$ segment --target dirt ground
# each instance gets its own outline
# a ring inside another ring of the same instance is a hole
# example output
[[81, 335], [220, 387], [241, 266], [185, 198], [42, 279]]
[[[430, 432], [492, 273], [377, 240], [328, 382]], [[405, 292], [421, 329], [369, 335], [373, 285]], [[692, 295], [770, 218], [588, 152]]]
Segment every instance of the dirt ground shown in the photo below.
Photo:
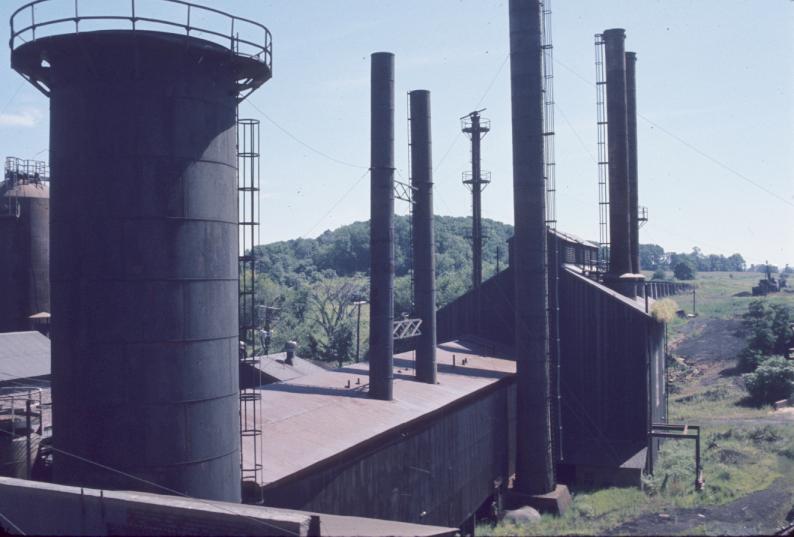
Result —
[[607, 535], [660, 535], [693, 534], [701, 532], [711, 535], [765, 535], [773, 533], [781, 527], [780, 520], [784, 520], [791, 516], [789, 509], [792, 500], [789, 484], [780, 478], [768, 488], [720, 506], [680, 509], [644, 515], [610, 530]]
[[[786, 521], [794, 521], [794, 500], [791, 480], [778, 479], [769, 488], [743, 497], [724, 505], [693, 508], [671, 509], [661, 513], [646, 514], [612, 529], [608, 534], [657, 535], [690, 534], [731, 535], [769, 534], [775, 532]], [[745, 345], [737, 331], [741, 326], [739, 320], [695, 318], [682, 327], [679, 334], [670, 344], [673, 354], [687, 365], [687, 377], [681, 379], [684, 385], [676, 397], [685, 397], [689, 394], [698, 394], [722, 378], [729, 377], [739, 385], [742, 378], [733, 371], [737, 355]], [[718, 416], [700, 421], [701, 425], [794, 425], [794, 407], [756, 417], [724, 417]]]

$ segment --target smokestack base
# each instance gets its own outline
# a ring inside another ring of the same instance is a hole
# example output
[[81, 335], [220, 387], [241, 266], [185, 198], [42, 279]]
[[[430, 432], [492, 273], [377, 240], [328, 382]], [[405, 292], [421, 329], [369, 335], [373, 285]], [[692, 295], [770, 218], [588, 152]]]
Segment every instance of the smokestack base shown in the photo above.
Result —
[[644, 284], [645, 278], [642, 274], [626, 273], [621, 275], [616, 275], [606, 274], [604, 278], [604, 283], [611, 289], [631, 299], [636, 299], [640, 293], [640, 289]]
[[513, 491], [508, 491], [505, 496], [504, 500], [506, 509], [511, 510], [519, 509], [526, 506], [531, 507], [542, 513], [560, 515], [564, 514], [573, 501], [567, 486], [562, 484], [557, 484], [553, 491], [545, 494], [533, 495], [529, 495]]

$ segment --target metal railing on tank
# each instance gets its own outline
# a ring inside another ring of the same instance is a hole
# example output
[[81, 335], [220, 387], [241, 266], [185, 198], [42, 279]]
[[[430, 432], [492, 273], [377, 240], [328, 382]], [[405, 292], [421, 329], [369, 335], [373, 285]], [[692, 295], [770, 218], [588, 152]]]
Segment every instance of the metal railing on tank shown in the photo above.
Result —
[[[9, 45], [12, 51], [23, 44], [52, 35], [60, 35], [72, 32], [45, 33], [45, 29], [61, 25], [73, 25], [73, 33], [81, 33], [81, 23], [96, 22], [107, 22], [129, 23], [129, 30], [180, 29], [186, 36], [204, 39], [228, 48], [232, 54], [260, 61], [272, 72], [272, 35], [265, 26], [252, 20], [235, 16], [220, 10], [180, 0], [103, 0], [102, 9], [107, 9], [106, 14], [97, 14], [88, 9], [81, 10], [80, 0], [36, 0], [17, 9], [10, 18], [11, 31]], [[221, 24], [211, 27], [196, 24], [196, 18], [213, 17], [220, 20]], [[170, 8], [184, 12], [169, 19], [154, 15], [151, 11], [166, 11]], [[42, 16], [41, 11], [56, 11], [49, 16]], [[113, 6], [119, 10], [115, 13], [111, 13]], [[126, 29], [116, 27], [100, 29]], [[85, 0], [81, 7], [87, 6]]]
[[26, 184], [31, 183], [36, 184], [49, 181], [49, 167], [45, 161], [27, 160], [16, 157], [7, 157], [5, 163], [5, 168], [4, 179], [15, 184]]

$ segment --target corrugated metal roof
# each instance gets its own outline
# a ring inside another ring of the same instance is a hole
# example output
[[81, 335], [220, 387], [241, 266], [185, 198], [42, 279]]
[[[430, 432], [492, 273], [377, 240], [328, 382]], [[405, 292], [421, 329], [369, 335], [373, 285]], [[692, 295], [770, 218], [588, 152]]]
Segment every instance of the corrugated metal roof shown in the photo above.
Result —
[[[272, 484], [380, 435], [438, 410], [488, 387], [515, 373], [515, 363], [501, 353], [502, 349], [480, 339], [468, 339], [439, 344], [437, 351], [439, 385], [417, 382], [414, 377], [414, 362], [411, 351], [394, 357], [394, 401], [381, 401], [367, 398], [368, 364], [362, 363], [310, 375], [286, 382], [271, 384], [261, 388], [263, 413], [249, 419], [248, 425], [262, 428], [265, 457], [263, 461], [263, 485]], [[245, 438], [242, 447], [246, 464], [251, 464], [253, 454], [251, 442]], [[453, 367], [453, 354], [457, 358]]]
[[286, 363], [286, 352], [261, 356], [259, 368], [263, 374], [270, 376], [280, 382], [291, 380], [312, 374], [321, 373], [326, 370], [304, 359], [294, 356], [292, 365]]
[[39, 332], [31, 331], [29, 332], [13, 332], [0, 334], [0, 382], [14, 381], [14, 380], [47, 376], [51, 374], [51, 353], [50, 340]]

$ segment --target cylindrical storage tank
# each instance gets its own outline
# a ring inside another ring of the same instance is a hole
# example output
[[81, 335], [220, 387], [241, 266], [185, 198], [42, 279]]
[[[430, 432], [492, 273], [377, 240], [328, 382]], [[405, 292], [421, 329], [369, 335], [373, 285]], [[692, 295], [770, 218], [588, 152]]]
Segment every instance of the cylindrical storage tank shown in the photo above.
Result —
[[46, 182], [22, 183], [7, 180], [0, 184], [0, 332], [25, 331], [31, 328], [30, 315], [50, 311], [49, 252], [49, 187]]
[[164, 33], [120, 30], [91, 32], [42, 38], [17, 48], [13, 53], [14, 68], [35, 74], [33, 57], [46, 55], [51, 108], [52, 240], [52, 361], [54, 476], [58, 482], [110, 489], [131, 489], [229, 501], [241, 501], [238, 360], [238, 266], [236, 116], [238, 81], [250, 75], [267, 80], [270, 67], [255, 59], [237, 56], [228, 48], [195, 38]]

